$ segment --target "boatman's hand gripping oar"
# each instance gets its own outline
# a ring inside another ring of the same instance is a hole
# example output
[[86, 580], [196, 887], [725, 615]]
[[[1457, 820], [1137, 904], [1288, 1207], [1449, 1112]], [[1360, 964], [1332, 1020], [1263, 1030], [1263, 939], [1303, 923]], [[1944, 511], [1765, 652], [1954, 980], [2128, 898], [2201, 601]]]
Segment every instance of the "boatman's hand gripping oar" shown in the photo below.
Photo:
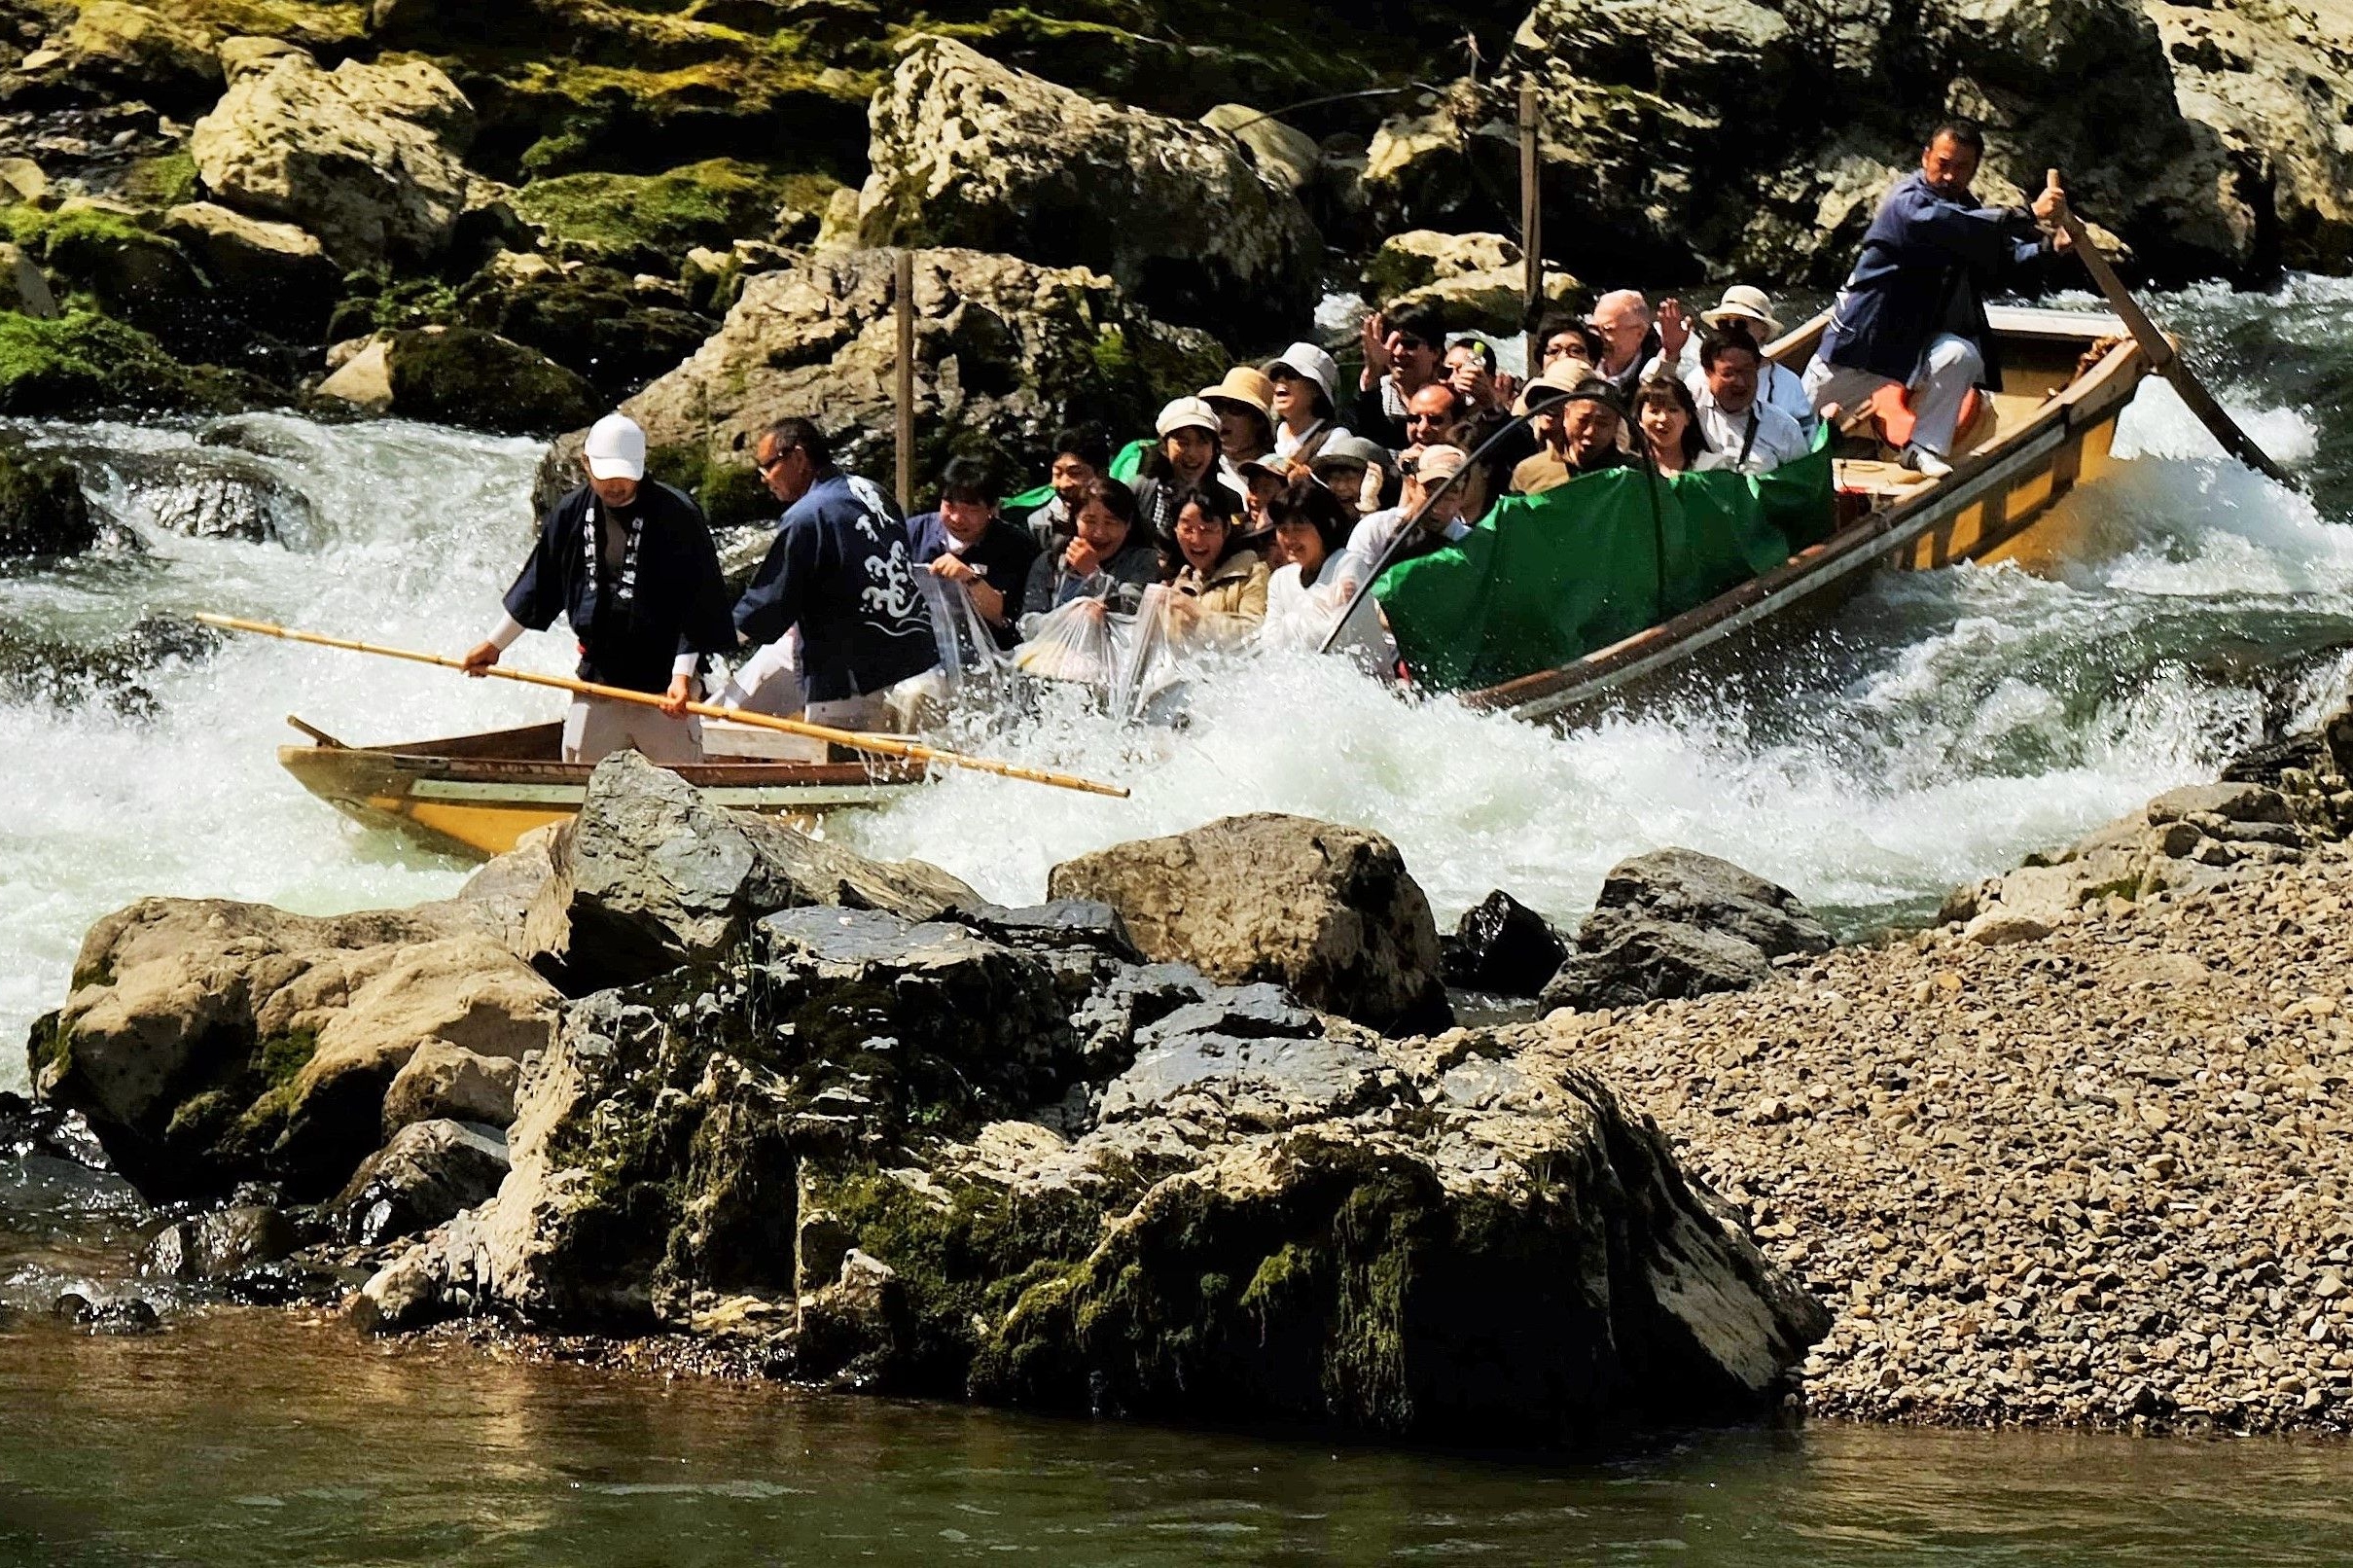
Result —
[[[963, 754], [905, 740], [690, 701], [684, 712], [808, 737], [877, 755], [978, 771], [1102, 796], [1127, 798], [1131, 792], [1125, 787]], [[490, 666], [477, 668], [467, 660], [435, 654], [368, 643], [209, 613], [197, 613], [195, 620], [215, 627], [423, 663], [650, 707], [663, 708], [672, 700], [663, 695], [562, 677]]]
[[2064, 198], [2059, 170], [2048, 170], [2046, 189], [2034, 205], [2039, 221], [2054, 222], [2058, 232], [2082, 261], [2117, 315], [2122, 320], [2153, 368], [2172, 384], [2188, 408], [2232, 456], [2282, 484], [2292, 484], [2289, 475], [2244, 432], [2180, 359], [2170, 339], [2158, 329], [2137, 303]]

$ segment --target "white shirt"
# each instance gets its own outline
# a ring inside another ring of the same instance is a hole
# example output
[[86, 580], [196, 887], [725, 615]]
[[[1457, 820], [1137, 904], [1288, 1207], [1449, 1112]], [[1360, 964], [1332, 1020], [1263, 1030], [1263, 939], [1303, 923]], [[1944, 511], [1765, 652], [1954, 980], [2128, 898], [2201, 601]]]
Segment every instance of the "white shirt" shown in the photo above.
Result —
[[[1267, 611], [1258, 632], [1262, 647], [1318, 651], [1365, 582], [1371, 563], [1351, 549], [1325, 560], [1313, 585], [1304, 585], [1297, 564], [1277, 568], [1269, 580]], [[1381, 624], [1371, 593], [1358, 600], [1341, 635], [1334, 640], [1332, 651], [1363, 659], [1372, 668], [1391, 669], [1397, 658], [1393, 641]]]
[[1724, 412], [1702, 379], [1693, 390], [1699, 412], [1699, 428], [1709, 446], [1726, 460], [1724, 465], [1751, 475], [1765, 473], [1810, 451], [1812, 443], [1792, 416], [1759, 397], [1743, 414], [1735, 416]]
[[[1760, 369], [1760, 400], [1789, 414], [1809, 439], [1819, 418], [1806, 392], [1801, 374], [1777, 362], [1766, 361]], [[1674, 371], [1698, 396], [1706, 384], [1698, 356], [1699, 335], [1694, 332], [1687, 340]], [[1643, 371], [1645, 380], [1663, 367], [1662, 356], [1654, 355]]]
[[[1408, 512], [1402, 506], [1368, 515], [1358, 523], [1351, 534], [1345, 554], [1354, 555], [1369, 564], [1380, 562], [1393, 540], [1406, 522]], [[1446, 524], [1442, 537], [1448, 542], [1458, 541], [1471, 531], [1470, 525], [1458, 518]]]
[[1302, 441], [1322, 435], [1329, 440], [1347, 438], [1351, 432], [1328, 418], [1310, 425], [1307, 431], [1300, 435], [1293, 434], [1287, 425], [1277, 422], [1273, 451], [1275, 456], [1288, 461], [1299, 448]]

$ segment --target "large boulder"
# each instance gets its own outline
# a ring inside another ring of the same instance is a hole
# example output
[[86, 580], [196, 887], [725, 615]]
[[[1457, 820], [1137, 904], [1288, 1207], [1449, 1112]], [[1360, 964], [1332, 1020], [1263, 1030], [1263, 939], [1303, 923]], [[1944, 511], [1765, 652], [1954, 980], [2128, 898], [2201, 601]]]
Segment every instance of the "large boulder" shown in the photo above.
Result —
[[1054, 867], [1049, 876], [1050, 897], [1098, 900], [1118, 910], [1139, 949], [1153, 959], [1192, 963], [1212, 979], [1230, 983], [1269, 980], [1283, 984], [1308, 1005], [1380, 1027], [1412, 1028], [1440, 1022], [1446, 1016], [1437, 930], [1431, 909], [1392, 841], [1372, 832], [1274, 812], [1220, 819], [1185, 834], [1123, 843]]
[[645, 278], [584, 263], [559, 263], [541, 256], [506, 250], [493, 258], [459, 290], [459, 310], [466, 323], [538, 351], [588, 379], [603, 400], [619, 401], [678, 367], [720, 328], [719, 316], [677, 303], [668, 291], [650, 293]]
[[[1078, 918], [1008, 922], [1030, 935], [1001, 943], [963, 925], [804, 909], [772, 915], [717, 972], [574, 1003], [556, 1048], [529, 1075], [513, 1137], [514, 1171], [496, 1196], [390, 1262], [363, 1289], [357, 1315], [381, 1330], [484, 1310], [553, 1328], [664, 1327], [725, 1342], [768, 1368], [852, 1386], [1160, 1419], [1301, 1421], [1424, 1441], [1573, 1443], [1644, 1425], [1750, 1415], [1768, 1408], [1828, 1318], [1683, 1176], [1665, 1140], [1537, 1028], [1396, 1042], [1304, 1009], [1270, 984], [1222, 991], [1044, 940], [1094, 928]], [[1073, 1017], [1131, 1010], [1157, 998], [1119, 1054], [1091, 1057]]]
[[481, 1054], [519, 1058], [549, 1043], [559, 998], [549, 984], [453, 906], [317, 918], [228, 901], [148, 899], [99, 920], [84, 940], [67, 1004], [34, 1028], [30, 1068], [36, 1089], [47, 1102], [82, 1112], [126, 1177], [153, 1198], [217, 1194], [245, 1179], [278, 1180], [298, 1198], [331, 1194], [381, 1141], [385, 1090], [420, 1045], [436, 1039]]
[[2217, 139], [2229, 160], [2220, 199], [2249, 202], [2262, 228], [2253, 238], [2262, 255], [2290, 267], [2340, 271], [2353, 260], [2353, 150], [2343, 130], [2353, 120], [2353, 7], [2342, 0], [2307, 0], [2292, 5], [2272, 0], [2217, 0], [2178, 5], [2150, 0], [2146, 4], [2172, 64], [2176, 102], [2183, 117]]
[[[1052, 268], [976, 251], [924, 250], [914, 256], [916, 469], [928, 474], [956, 453], [979, 453], [1042, 472], [1055, 431], [1084, 420], [1116, 429], [1148, 428], [1169, 387], [1205, 385], [1221, 372], [1224, 358], [1205, 335], [1158, 323], [1106, 276], [1082, 268]], [[696, 495], [717, 523], [773, 516], [774, 504], [750, 471], [750, 452], [761, 429], [787, 413], [814, 417], [836, 442], [836, 458], [847, 469], [884, 475], [891, 469], [896, 351], [893, 253], [852, 250], [818, 253], [747, 279], [722, 329], [683, 364], [622, 405], [648, 432], [654, 473]], [[581, 437], [575, 434], [553, 450], [542, 480], [569, 486]]]
[[[1503, 235], [1484, 232], [1453, 234], [1419, 229], [1388, 237], [1364, 268], [1363, 281], [1369, 296], [1387, 307], [1434, 310], [1447, 333], [1477, 331], [1503, 337], [1525, 329], [1525, 280], [1522, 248]], [[1583, 292], [1577, 279], [1555, 269], [1546, 269], [1541, 282], [1543, 308], [1568, 308]]]
[[245, 452], [209, 446], [144, 452], [110, 444], [65, 448], [70, 457], [89, 474], [104, 505], [118, 516], [140, 517], [164, 532], [190, 537], [306, 545], [317, 538], [317, 514], [307, 495], [260, 458]]
[[595, 388], [582, 375], [536, 351], [477, 328], [437, 326], [378, 334], [320, 382], [316, 394], [371, 412], [517, 435], [546, 434], [570, 428], [595, 416], [602, 405]]
[[1289, 331], [1313, 305], [1322, 260], [1322, 240], [1285, 178], [1266, 176], [1231, 133], [1104, 102], [998, 64], [959, 42], [923, 34], [904, 46], [888, 88], [876, 95], [871, 115], [870, 177], [860, 196], [860, 233], [866, 245], [946, 245], [1014, 253], [1050, 266], [1083, 266], [1106, 271], [1158, 313], [1240, 338]]
[[297, 49], [234, 53], [231, 83], [216, 106], [196, 124], [189, 146], [204, 184], [219, 201], [250, 215], [294, 223], [317, 237], [329, 256], [342, 267], [431, 266], [448, 250], [468, 210], [495, 201], [498, 192], [460, 161], [473, 128], [473, 107], [446, 75], [424, 59], [411, 58], [367, 63], [348, 59], [329, 72]]
[[[2170, 270], [2244, 270], [2260, 260], [2240, 171], [2210, 128], [2183, 118], [2158, 30], [2133, 0], [1933, 0], [1906, 24], [1779, 0], [1637, 1], [1598, 8], [1564, 0], [1538, 0], [1495, 81], [1531, 75], [1541, 89], [1547, 210], [1579, 216], [1549, 235], [1551, 252], [1573, 267], [1625, 277], [1710, 273], [1827, 285], [1842, 277], [1880, 194], [1915, 158], [1923, 128], [1951, 112], [1983, 119], [1992, 141], [1979, 195], [2006, 200], [2040, 185], [2045, 167], [2063, 166], [2081, 205], [2129, 241], [2146, 263]], [[1507, 174], [1511, 105], [1493, 89], [1451, 95], [1413, 142], [1493, 178]]]
[[209, 103], [220, 91], [224, 76], [208, 30], [149, 7], [116, 0], [91, 0], [71, 10], [72, 19], [29, 59], [25, 75], [34, 88], [34, 101], [133, 98], [170, 113], [188, 113]]
[[1579, 930], [1575, 947], [1539, 995], [1544, 1007], [1588, 1010], [1635, 1005], [1646, 1001], [1752, 988], [1769, 978], [1775, 957], [1827, 951], [1834, 939], [1796, 895], [1727, 861], [1687, 849], [1666, 848], [1622, 861], [1607, 873], [1594, 911]]
[[716, 806], [695, 787], [630, 750], [603, 759], [592, 771], [580, 813], [550, 844], [553, 874], [534, 899], [522, 931], [524, 951], [575, 995], [630, 983], [686, 964], [710, 962], [740, 942], [756, 920], [778, 909], [812, 905], [880, 910], [917, 921], [985, 903], [975, 891], [938, 869], [919, 862], [877, 863], [776, 821]]

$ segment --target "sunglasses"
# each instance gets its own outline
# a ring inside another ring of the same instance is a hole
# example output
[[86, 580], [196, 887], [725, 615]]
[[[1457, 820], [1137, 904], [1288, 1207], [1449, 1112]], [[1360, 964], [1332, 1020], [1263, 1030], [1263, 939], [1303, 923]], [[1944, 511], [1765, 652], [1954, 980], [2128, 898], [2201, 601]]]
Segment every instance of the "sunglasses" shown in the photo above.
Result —
[[756, 472], [765, 478], [783, 464], [787, 457], [800, 450], [796, 445], [778, 450], [766, 463], [756, 463]]
[[1425, 340], [1410, 335], [1399, 335], [1399, 345], [1401, 349], [1410, 352], [1420, 351], [1430, 346]]

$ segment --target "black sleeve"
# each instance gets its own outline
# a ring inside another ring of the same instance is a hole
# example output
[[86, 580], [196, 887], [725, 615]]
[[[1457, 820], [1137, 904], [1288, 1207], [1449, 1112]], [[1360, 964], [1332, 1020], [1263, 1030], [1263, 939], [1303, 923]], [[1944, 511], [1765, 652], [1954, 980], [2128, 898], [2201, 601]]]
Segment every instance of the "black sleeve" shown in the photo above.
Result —
[[565, 525], [565, 514], [579, 492], [553, 505], [542, 521], [533, 549], [502, 601], [507, 614], [517, 623], [532, 630], [546, 630], [566, 607], [563, 570], [566, 542], [572, 533]]
[[725, 580], [712, 535], [698, 509], [688, 501], [678, 521], [683, 572], [681, 628], [676, 654], [715, 655], [732, 653], [738, 642]]
[[1057, 553], [1042, 552], [1033, 562], [1027, 579], [1018, 613], [1024, 615], [1046, 613], [1053, 608], [1053, 579]]
[[1404, 422], [1392, 418], [1386, 411], [1383, 401], [1383, 381], [1376, 380], [1371, 388], [1359, 386], [1345, 423], [1351, 433], [1393, 450], [1402, 448], [1405, 443]]

